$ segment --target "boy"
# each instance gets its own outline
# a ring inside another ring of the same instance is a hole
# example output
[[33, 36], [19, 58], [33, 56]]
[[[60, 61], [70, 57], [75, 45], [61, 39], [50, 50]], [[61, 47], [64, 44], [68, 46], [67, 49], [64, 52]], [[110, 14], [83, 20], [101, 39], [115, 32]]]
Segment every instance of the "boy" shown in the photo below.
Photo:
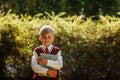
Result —
[[52, 46], [52, 42], [53, 42], [55, 38], [54, 33], [54, 31], [51, 26], [47, 25], [46, 25], [42, 27], [39, 32], [39, 40], [42, 44], [42, 45], [35, 48], [33, 52], [33, 55], [31, 61], [31, 66], [34, 72], [33, 80], [59, 80], [59, 71], [62, 67], [63, 66], [63, 62], [61, 54], [61, 50], [57, 47], [53, 45]]

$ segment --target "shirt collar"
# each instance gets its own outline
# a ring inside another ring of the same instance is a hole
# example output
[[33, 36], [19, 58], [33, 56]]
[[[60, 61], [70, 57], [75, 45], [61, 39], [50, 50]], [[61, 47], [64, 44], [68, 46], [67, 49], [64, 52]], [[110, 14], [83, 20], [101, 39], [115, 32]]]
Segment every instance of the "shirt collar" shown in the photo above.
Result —
[[[49, 51], [52, 49], [53, 45], [52, 44], [48, 46]], [[41, 46], [45, 51], [46, 46], [44, 44], [42, 45]]]

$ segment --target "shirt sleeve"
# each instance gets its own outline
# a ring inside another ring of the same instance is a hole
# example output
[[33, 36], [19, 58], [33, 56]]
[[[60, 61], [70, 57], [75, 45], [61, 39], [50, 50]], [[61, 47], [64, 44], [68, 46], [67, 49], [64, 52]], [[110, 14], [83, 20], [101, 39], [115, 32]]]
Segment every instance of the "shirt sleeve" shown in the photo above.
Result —
[[38, 64], [37, 60], [38, 56], [36, 52], [34, 50], [33, 55], [31, 59], [31, 66], [34, 72], [43, 74], [47, 74], [48, 69], [43, 67], [39, 64]]
[[48, 66], [49, 66], [55, 69], [60, 70], [63, 66], [63, 60], [61, 54], [61, 49], [57, 54], [58, 59], [55, 61], [52, 60], [48, 60], [47, 65]]

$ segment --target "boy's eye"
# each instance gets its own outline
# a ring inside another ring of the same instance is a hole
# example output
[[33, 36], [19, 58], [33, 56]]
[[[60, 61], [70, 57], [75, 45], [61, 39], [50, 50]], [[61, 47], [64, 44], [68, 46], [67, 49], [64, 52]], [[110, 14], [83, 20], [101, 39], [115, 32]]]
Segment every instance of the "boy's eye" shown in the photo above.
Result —
[[43, 38], [45, 39], [50, 39], [52, 37], [50, 36], [46, 37]]

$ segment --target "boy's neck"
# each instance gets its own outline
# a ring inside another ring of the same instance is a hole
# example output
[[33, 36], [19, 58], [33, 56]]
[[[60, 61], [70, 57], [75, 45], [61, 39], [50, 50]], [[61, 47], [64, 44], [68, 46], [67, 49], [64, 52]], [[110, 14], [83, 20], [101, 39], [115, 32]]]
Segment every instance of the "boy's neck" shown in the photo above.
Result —
[[53, 44], [51, 44], [47, 46], [43, 44], [42, 43], [43, 46], [48, 47], [52, 45]]

